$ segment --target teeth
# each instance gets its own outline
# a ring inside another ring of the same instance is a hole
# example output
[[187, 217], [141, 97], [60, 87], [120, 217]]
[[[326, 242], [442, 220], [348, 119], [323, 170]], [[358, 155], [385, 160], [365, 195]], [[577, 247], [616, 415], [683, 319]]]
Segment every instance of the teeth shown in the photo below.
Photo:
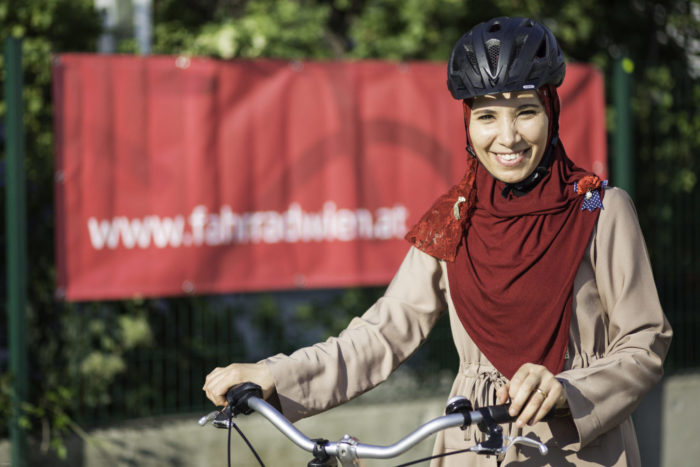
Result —
[[503, 154], [499, 154], [499, 157], [507, 161], [511, 161], [515, 160], [521, 156], [522, 154], [520, 151], [519, 153]]

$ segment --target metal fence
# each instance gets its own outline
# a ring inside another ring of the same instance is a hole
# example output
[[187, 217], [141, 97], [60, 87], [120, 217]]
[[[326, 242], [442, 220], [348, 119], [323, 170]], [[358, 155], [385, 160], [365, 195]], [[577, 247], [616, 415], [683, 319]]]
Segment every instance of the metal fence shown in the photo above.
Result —
[[[174, 413], [202, 412], [212, 407], [205, 397], [202, 388], [206, 374], [216, 367], [235, 362], [253, 362], [278, 352], [290, 352], [299, 347], [312, 344], [342, 329], [354, 314], [359, 314], [382, 294], [383, 288], [325, 290], [159, 300], [147, 301], [141, 305], [146, 311], [152, 338], [149, 344], [129, 351], [123, 355], [126, 371], [120, 372], [110, 383], [107, 393], [100, 394], [102, 388], [93, 380], [76, 375], [72, 389], [77, 396], [76, 414], [79, 421], [87, 425], [131, 418]], [[457, 362], [447, 319], [441, 319], [423, 348], [406, 365], [422, 377], [444, 370], [456, 370]], [[79, 316], [76, 334], [90, 337], [89, 323], [97, 317], [111, 322], [120, 312], [118, 303], [79, 306], [74, 312]], [[95, 345], [87, 341], [84, 352], [95, 351]]]
[[674, 371], [700, 366], [700, 350], [695, 338], [700, 332], [700, 263], [699, 259], [700, 205], [700, 191], [696, 159], [700, 153], [700, 111], [695, 105], [700, 95], [700, 79], [689, 77], [680, 64], [666, 69], [650, 64], [642, 64], [642, 69], [659, 83], [655, 88], [636, 87], [638, 105], [635, 110], [635, 150], [638, 160], [635, 167], [636, 189], [635, 201], [651, 258], [660, 299], [674, 330], [674, 337], [666, 363], [667, 370]]

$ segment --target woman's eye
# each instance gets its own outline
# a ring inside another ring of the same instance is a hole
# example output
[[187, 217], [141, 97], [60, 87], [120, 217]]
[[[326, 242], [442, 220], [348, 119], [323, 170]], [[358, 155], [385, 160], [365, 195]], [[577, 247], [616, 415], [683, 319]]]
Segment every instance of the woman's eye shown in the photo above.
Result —
[[534, 110], [524, 110], [519, 113], [519, 116], [524, 116], [535, 115], [536, 113], [536, 111]]
[[484, 121], [489, 120], [494, 118], [494, 116], [490, 114], [483, 114], [479, 116], [478, 119]]

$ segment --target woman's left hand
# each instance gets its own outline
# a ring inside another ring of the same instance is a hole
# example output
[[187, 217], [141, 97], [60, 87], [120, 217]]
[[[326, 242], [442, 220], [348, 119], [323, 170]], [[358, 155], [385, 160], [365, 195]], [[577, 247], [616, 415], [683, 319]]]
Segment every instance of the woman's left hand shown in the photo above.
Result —
[[510, 415], [518, 417], [516, 423], [520, 428], [527, 424], [531, 425], [541, 420], [552, 408], [564, 408], [568, 407], [566, 396], [562, 385], [546, 367], [530, 363], [526, 363], [517, 370], [512, 379], [497, 391], [497, 402], [504, 405], [510, 397], [511, 402], [509, 410]]

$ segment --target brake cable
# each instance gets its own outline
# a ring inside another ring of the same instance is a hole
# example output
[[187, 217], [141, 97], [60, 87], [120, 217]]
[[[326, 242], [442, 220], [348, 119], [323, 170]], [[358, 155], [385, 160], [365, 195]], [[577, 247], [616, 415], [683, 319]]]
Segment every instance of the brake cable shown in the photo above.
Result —
[[258, 454], [250, 442], [233, 420], [233, 410], [228, 410], [228, 440], [227, 453], [228, 467], [231, 467], [231, 427], [233, 426], [249, 448], [257, 460], [261, 467], [266, 467]]
[[395, 466], [398, 467], [405, 467], [432, 460], [432, 459], [436, 459], [449, 456], [454, 455], [473, 452], [470, 448], [460, 450], [437, 454], [412, 461]]

